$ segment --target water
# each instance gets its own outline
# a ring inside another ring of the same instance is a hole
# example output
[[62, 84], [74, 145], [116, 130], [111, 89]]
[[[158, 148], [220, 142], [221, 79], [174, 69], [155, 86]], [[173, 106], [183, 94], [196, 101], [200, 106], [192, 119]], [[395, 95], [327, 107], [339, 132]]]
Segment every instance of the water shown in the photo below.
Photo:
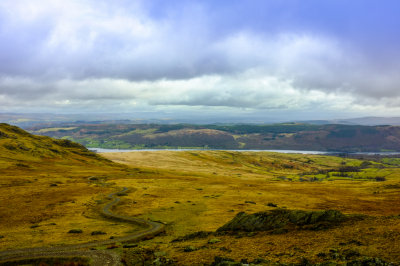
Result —
[[[218, 150], [223, 151], [248, 152], [272, 152], [292, 154], [306, 154], [317, 155], [338, 154], [342, 154], [347, 152], [318, 151], [296, 150], [260, 150], [256, 149], [240, 150], [231, 150], [209, 149], [115, 149], [93, 148], [89, 148], [89, 150], [94, 151], [98, 153], [121, 152], [130, 152], [153, 151], [214, 151]], [[352, 152], [349, 154], [372, 155], [399, 155], [400, 152]]]
[[99, 153], [119, 152], [132, 152], [149, 151], [193, 151], [206, 150], [206, 149], [113, 149], [95, 148], [87, 148], [90, 150]]

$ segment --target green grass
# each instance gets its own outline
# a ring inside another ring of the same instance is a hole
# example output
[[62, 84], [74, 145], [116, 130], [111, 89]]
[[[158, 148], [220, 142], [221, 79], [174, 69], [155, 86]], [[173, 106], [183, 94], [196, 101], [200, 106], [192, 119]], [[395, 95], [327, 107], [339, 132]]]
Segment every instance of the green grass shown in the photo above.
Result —
[[381, 158], [381, 162], [388, 165], [395, 166], [400, 166], [400, 158], [383, 158], [382, 160]]
[[123, 134], [117, 135], [117, 137], [127, 136], [135, 134], [145, 135], [147, 134], [151, 134], [157, 131], [157, 128], [142, 129], [138, 128], [136, 129]]
[[59, 131], [67, 131], [76, 129], [78, 127], [60, 127], [56, 128], [44, 128], [37, 131], [35, 132], [38, 133], [52, 132]]

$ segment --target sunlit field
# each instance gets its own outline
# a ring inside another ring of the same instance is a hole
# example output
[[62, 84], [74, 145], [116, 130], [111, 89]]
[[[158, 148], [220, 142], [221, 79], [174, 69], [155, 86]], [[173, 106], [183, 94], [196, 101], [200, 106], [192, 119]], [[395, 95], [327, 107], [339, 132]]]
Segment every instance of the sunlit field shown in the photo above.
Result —
[[[166, 233], [138, 243], [138, 250], [153, 250], [171, 259], [180, 265], [197, 264], [211, 264], [217, 256], [238, 261], [249, 261], [291, 263], [298, 263], [305, 259], [314, 263], [326, 261], [340, 262], [363, 257], [379, 258], [391, 262], [400, 261], [400, 203], [400, 184], [399, 159], [393, 158], [376, 160], [366, 159], [362, 160], [329, 156], [271, 153], [267, 152], [191, 151], [149, 151], [125, 153], [107, 153], [101, 154], [115, 163], [96, 157], [86, 157], [75, 152], [56, 158], [39, 160], [27, 155], [20, 155], [19, 162], [3, 157], [2, 164], [0, 213], [2, 218], [0, 246], [2, 250], [28, 247], [55, 246], [101, 240], [128, 234], [140, 229], [133, 225], [105, 219], [99, 212], [106, 202], [106, 195], [125, 187], [129, 189], [113, 212], [161, 222], [166, 225]], [[237, 232], [233, 234], [219, 234], [215, 231], [228, 222], [240, 212], [253, 213], [278, 209], [314, 211], [321, 210], [337, 210], [352, 218], [331, 228], [317, 231], [297, 229], [277, 234], [269, 232]], [[116, 243], [115, 251], [128, 258], [131, 251], [122, 248], [122, 244]], [[83, 233], [73, 234], [67, 232], [77, 228]], [[96, 230], [106, 234], [92, 235]]]
[[[229, 257], [238, 261], [244, 259], [253, 260], [259, 258], [271, 261], [288, 262], [298, 262], [302, 257], [321, 263], [334, 250], [339, 254], [350, 249], [364, 256], [377, 257], [390, 261], [400, 261], [400, 216], [400, 173], [397, 165], [363, 160], [350, 159], [328, 156], [284, 154], [261, 152], [189, 151], [183, 152], [158, 151], [154, 152], [106, 153], [102, 155], [114, 161], [131, 166], [137, 173], [113, 181], [116, 185], [132, 188], [116, 211], [164, 222], [167, 226], [167, 234], [141, 244], [145, 246], [155, 246], [165, 251], [173, 258], [183, 264], [195, 261], [199, 263], [211, 263], [215, 256]], [[336, 209], [348, 215], [366, 215], [361, 218], [351, 220], [331, 229], [320, 231], [298, 230], [284, 234], [272, 235], [266, 232], [255, 234], [212, 236], [171, 243], [173, 239], [199, 231], [214, 231], [230, 220], [239, 212], [251, 213], [274, 209], [281, 208], [307, 210], [321, 210]], [[186, 246], [193, 246], [196, 251], [184, 252]], [[213, 244], [207, 242], [214, 238], [221, 240]]]

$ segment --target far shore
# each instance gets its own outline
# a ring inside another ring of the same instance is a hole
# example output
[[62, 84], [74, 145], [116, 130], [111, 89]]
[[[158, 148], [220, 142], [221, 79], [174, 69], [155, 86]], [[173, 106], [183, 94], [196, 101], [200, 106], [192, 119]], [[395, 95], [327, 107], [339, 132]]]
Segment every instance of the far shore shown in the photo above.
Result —
[[145, 152], [152, 151], [150, 152], [157, 151], [223, 151], [246, 152], [273, 152], [291, 154], [300, 154], [323, 155], [332, 155], [349, 154], [372, 155], [400, 155], [400, 152], [382, 152], [378, 151], [364, 152], [354, 152], [332, 151], [319, 151], [297, 150], [267, 150], [247, 149], [237, 150], [215, 149], [184, 149], [186, 148], [178, 149], [115, 149], [93, 148], [87, 148], [90, 150], [99, 153], [122, 152]]

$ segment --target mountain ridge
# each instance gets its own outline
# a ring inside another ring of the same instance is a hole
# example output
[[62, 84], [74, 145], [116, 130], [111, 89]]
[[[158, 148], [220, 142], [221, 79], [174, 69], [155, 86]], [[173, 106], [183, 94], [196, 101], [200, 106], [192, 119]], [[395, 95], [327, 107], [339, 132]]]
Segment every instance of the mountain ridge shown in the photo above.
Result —
[[400, 151], [400, 126], [370, 126], [333, 124], [321, 125], [297, 123], [284, 123], [282, 124], [256, 125], [248, 124], [214, 125], [174, 124], [169, 125], [159, 124], [65, 124], [64, 127], [50, 128], [35, 127], [31, 129], [32, 133], [75, 141], [92, 148], [142, 149], [161, 148], [198, 148], [221, 149], [278, 149], [350, 152]]
[[27, 129], [36, 126], [54, 126], [58, 124], [70, 123], [81, 124], [95, 123], [100, 124], [146, 124], [150, 123], [161, 124], [167, 124], [188, 123], [201, 125], [202, 124], [255, 124], [260, 125], [264, 124], [297, 122], [298, 123], [321, 124], [336, 124], [359, 125], [400, 125], [400, 117], [387, 117], [371, 116], [347, 118], [317, 119], [294, 119], [288, 118], [268, 117], [257, 115], [253, 116], [249, 115], [237, 117], [230, 116], [206, 117], [201, 116], [173, 117], [164, 113], [118, 113], [86, 113], [66, 114], [38, 113], [34, 114], [22, 113], [0, 113], [0, 122], [11, 124]]

